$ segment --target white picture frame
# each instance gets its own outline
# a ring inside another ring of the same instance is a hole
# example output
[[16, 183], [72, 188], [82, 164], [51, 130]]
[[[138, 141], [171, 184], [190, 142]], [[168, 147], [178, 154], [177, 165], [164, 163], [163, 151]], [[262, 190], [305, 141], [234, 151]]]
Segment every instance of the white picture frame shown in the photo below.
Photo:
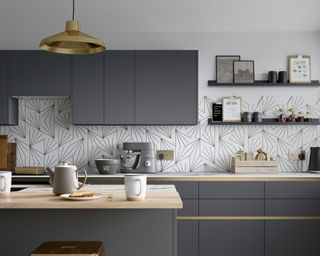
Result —
[[242, 97], [223, 97], [222, 100], [222, 121], [225, 122], [241, 122], [242, 120], [241, 116], [242, 112]]
[[301, 56], [303, 55], [296, 55], [294, 56], [290, 56], [288, 57], [289, 67], [289, 79], [290, 83], [311, 83], [311, 57], [307, 55]]

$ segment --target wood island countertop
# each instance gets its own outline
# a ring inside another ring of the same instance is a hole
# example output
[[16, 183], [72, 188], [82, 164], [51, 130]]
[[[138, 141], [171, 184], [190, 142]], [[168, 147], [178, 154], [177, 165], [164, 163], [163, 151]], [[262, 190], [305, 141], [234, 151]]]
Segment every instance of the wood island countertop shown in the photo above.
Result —
[[182, 208], [182, 202], [179, 194], [173, 185], [148, 185], [146, 197], [144, 201], [127, 201], [126, 198], [123, 185], [87, 185], [84, 189], [103, 194], [103, 197], [99, 199], [86, 201], [76, 201], [66, 200], [54, 195], [51, 188], [48, 186], [32, 186], [24, 190], [7, 194], [0, 194], [0, 210], [3, 209], [178, 209]]

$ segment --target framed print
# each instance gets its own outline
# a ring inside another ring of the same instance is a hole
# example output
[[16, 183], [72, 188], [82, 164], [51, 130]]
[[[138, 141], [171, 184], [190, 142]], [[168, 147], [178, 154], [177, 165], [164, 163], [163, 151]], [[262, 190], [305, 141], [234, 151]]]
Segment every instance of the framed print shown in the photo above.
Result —
[[289, 77], [290, 83], [310, 83], [311, 81], [311, 57], [306, 55], [304, 56], [299, 55], [297, 56], [290, 56], [288, 57], [289, 63]]
[[222, 121], [225, 122], [241, 122], [242, 102], [242, 98], [240, 97], [223, 97], [222, 100]]
[[234, 61], [233, 66], [234, 64], [234, 83], [242, 83], [240, 84], [246, 83], [244, 84], [254, 83], [255, 79], [254, 68], [254, 61], [250, 60], [243, 60], [239, 61]]
[[236, 61], [240, 61], [240, 56], [238, 55], [217, 55], [216, 58], [216, 77], [217, 83], [233, 83], [233, 62]]

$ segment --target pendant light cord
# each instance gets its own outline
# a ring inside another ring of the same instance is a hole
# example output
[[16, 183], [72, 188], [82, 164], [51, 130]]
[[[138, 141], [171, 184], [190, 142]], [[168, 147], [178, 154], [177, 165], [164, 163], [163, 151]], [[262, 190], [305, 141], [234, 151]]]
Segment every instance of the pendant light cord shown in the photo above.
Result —
[[75, 16], [75, 0], [73, 0], [73, 9], [72, 16], [72, 20], [74, 20]]

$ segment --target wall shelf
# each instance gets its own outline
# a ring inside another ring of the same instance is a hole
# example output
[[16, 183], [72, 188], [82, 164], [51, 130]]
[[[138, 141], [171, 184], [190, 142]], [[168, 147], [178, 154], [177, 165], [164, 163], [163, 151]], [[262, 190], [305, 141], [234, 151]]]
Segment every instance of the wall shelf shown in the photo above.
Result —
[[250, 125], [248, 126], [257, 125], [280, 125], [284, 126], [303, 125], [320, 125], [319, 119], [313, 119], [309, 122], [285, 122], [287, 123], [278, 122], [277, 119], [272, 118], [264, 119], [263, 120], [261, 123], [255, 122], [250, 123], [240, 122], [212, 122], [212, 118], [208, 119], [208, 124], [211, 125]]
[[265, 86], [267, 87], [270, 86], [277, 87], [277, 86], [281, 87], [285, 86], [290, 87], [299, 87], [297, 86], [304, 87], [319, 87], [320, 85], [320, 84], [319, 80], [312, 80], [311, 83], [269, 83], [268, 81], [264, 80], [256, 80], [254, 83], [250, 84], [229, 83], [217, 83], [217, 81], [215, 80], [209, 80], [208, 82], [208, 86], [223, 87], [228, 86], [228, 87], [232, 86], [243, 87]]

